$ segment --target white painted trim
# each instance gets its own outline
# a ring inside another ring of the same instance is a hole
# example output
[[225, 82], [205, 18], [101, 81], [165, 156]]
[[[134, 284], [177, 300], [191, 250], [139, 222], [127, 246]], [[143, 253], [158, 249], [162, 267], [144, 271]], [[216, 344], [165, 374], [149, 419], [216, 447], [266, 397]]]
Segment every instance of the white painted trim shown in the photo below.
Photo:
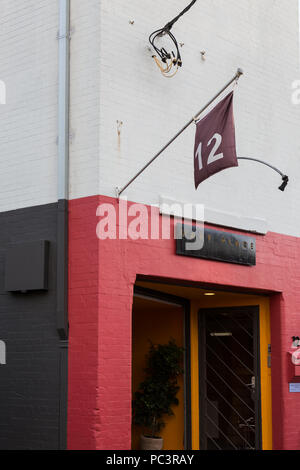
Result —
[[[265, 219], [246, 217], [238, 214], [220, 211], [204, 206], [204, 221], [197, 217], [194, 219], [198, 222], [204, 222], [225, 227], [259, 234], [266, 235], [268, 231], [268, 225]], [[188, 202], [178, 201], [164, 196], [160, 196], [159, 203], [160, 214], [176, 216], [180, 217], [181, 215], [180, 211], [176, 212], [176, 205], [183, 207]], [[175, 208], [171, 211], [166, 210], [166, 206], [172, 206]]]

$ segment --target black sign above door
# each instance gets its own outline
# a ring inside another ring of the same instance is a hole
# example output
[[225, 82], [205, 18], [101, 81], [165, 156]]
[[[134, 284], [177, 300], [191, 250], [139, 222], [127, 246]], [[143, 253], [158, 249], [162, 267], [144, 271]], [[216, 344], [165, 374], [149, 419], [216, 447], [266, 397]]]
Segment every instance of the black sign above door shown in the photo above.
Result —
[[256, 241], [254, 237], [245, 236], [211, 229], [179, 224], [177, 226], [176, 255], [178, 255], [212, 260], [248, 266], [256, 266]]

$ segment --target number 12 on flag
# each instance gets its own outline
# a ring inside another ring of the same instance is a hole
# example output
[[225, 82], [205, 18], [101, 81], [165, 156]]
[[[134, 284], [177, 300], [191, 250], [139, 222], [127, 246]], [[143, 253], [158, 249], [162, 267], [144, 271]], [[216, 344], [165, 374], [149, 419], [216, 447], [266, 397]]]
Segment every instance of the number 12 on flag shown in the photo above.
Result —
[[196, 123], [196, 131], [194, 157], [195, 188], [197, 189], [202, 182], [211, 176], [225, 169], [238, 166], [236, 147], [234, 119], [233, 110], [233, 91], [217, 104], [215, 108], [202, 119]]

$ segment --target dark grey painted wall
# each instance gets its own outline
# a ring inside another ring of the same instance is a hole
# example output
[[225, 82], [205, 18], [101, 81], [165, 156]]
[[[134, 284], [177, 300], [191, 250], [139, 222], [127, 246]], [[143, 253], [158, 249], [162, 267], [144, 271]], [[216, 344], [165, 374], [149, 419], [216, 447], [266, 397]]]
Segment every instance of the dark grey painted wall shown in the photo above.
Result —
[[[57, 252], [58, 208], [57, 204], [19, 210], [0, 214], [0, 340], [6, 341], [7, 351], [7, 365], [0, 365], [0, 449], [58, 449], [64, 446], [64, 428], [66, 393], [66, 342], [61, 342], [57, 329], [57, 295], [56, 291], [57, 271], [56, 256]], [[8, 245], [17, 242], [43, 240], [50, 241], [48, 290], [44, 292], [14, 293], [7, 293], [4, 289], [5, 251]]]

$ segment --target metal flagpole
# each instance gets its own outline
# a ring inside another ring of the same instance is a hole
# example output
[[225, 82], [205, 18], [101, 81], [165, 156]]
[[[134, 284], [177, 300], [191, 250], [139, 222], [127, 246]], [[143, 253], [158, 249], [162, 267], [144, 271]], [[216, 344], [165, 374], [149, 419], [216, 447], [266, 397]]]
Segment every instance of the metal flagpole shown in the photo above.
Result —
[[175, 135], [156, 155], [136, 174], [125, 186], [120, 189], [116, 187], [116, 194], [118, 199], [124, 191], [153, 163], [181, 134], [194, 122], [195, 122], [200, 115], [229, 87], [234, 81], [237, 81], [244, 72], [239, 67], [234, 77], [214, 96], [195, 116]]

